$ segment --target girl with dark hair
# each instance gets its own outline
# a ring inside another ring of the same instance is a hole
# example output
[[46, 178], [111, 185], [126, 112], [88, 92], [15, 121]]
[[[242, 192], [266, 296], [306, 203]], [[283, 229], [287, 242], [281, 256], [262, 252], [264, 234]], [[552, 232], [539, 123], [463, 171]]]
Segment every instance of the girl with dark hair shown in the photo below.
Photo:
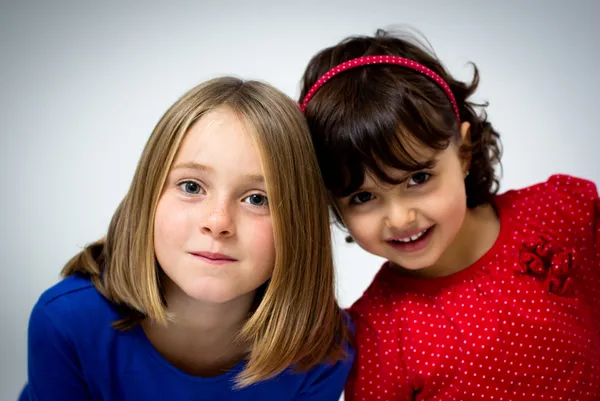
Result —
[[356, 326], [357, 358], [345, 390], [346, 400], [600, 400], [600, 236], [600, 203], [595, 183], [564, 175], [554, 175], [545, 182], [499, 195], [496, 169], [500, 164], [500, 138], [480, 105], [469, 100], [480, 80], [476, 65], [470, 85], [454, 79], [430, 50], [411, 38], [393, 35], [380, 30], [373, 36], [348, 38], [315, 54], [304, 73], [300, 104], [309, 124], [322, 175], [330, 193], [333, 212], [353, 240], [370, 253], [387, 259], [366, 292], [349, 310]]

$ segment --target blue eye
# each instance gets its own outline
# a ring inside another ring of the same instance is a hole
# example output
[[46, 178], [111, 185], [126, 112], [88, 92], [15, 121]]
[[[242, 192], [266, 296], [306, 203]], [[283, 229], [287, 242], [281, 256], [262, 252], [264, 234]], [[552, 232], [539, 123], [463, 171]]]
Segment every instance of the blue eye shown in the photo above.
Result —
[[361, 204], [369, 201], [373, 199], [374, 197], [373, 193], [367, 192], [360, 192], [352, 197], [350, 200], [350, 204]]
[[408, 182], [408, 186], [416, 186], [424, 184], [430, 179], [432, 175], [428, 173], [424, 172], [417, 172], [411, 176]]
[[183, 192], [190, 194], [200, 194], [202, 190], [202, 189], [201, 185], [193, 181], [185, 181], [178, 184], [178, 185]]
[[244, 199], [248, 203], [249, 203], [254, 206], [261, 207], [268, 206], [268, 200], [266, 196], [261, 194], [253, 194]]

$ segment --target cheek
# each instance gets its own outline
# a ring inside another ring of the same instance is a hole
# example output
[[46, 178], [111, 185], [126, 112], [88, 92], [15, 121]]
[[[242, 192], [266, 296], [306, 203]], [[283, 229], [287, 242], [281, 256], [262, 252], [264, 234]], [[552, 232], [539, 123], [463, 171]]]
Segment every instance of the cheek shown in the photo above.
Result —
[[378, 222], [381, 222], [381, 217], [374, 213], [353, 214], [349, 213], [345, 213], [343, 217], [347, 229], [352, 238], [360, 245], [364, 244], [368, 247], [368, 243], [375, 241], [379, 242], [380, 230]]
[[186, 236], [189, 219], [188, 213], [168, 196], [164, 196], [160, 200], [157, 206], [154, 225], [154, 243], [157, 253], [163, 250], [169, 245], [181, 242]]
[[459, 223], [463, 220], [466, 209], [466, 195], [462, 181], [456, 182], [448, 182], [437, 190], [434, 196], [429, 197], [429, 200], [427, 210], [430, 217], [440, 222], [446, 222]]
[[267, 259], [268, 258], [270, 262], [274, 261], [274, 256], [275, 250], [272, 223], [270, 218], [258, 217], [260, 218], [252, 218], [244, 223], [243, 238], [245, 238], [246, 248], [251, 252], [257, 254], [263, 258]]

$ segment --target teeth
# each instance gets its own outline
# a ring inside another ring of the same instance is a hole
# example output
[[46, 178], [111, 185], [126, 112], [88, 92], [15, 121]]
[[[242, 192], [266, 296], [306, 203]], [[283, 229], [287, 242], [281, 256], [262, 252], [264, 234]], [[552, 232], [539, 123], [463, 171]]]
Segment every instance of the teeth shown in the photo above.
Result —
[[418, 239], [422, 236], [424, 235], [424, 233], [428, 230], [425, 230], [421, 232], [410, 237], [404, 238], [395, 239], [392, 241], [397, 242], [399, 242], [406, 243], [414, 241]]

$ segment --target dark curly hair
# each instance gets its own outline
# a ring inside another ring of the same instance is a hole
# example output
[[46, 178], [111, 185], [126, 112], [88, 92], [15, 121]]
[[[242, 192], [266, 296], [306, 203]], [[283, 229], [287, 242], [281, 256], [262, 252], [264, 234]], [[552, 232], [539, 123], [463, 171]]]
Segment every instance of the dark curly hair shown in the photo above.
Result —
[[[460, 130], [451, 104], [443, 90], [432, 80], [418, 72], [400, 66], [378, 64], [350, 69], [334, 77], [318, 90], [307, 106], [305, 111], [324, 180], [333, 197], [346, 197], [361, 186], [367, 171], [383, 182], [394, 184], [394, 179], [384, 172], [386, 167], [412, 172], [425, 168], [414, 157], [414, 144], [420, 144], [439, 150], [445, 149], [453, 139], [460, 139]], [[460, 149], [462, 155], [471, 154], [469, 173], [465, 181], [468, 207], [473, 208], [490, 202], [494, 194], [498, 191], [499, 181], [495, 171], [496, 165], [500, 166], [501, 148], [499, 135], [488, 120], [484, 109], [488, 104], [477, 104], [468, 100], [477, 88], [479, 80], [478, 68], [472, 63], [474, 76], [470, 85], [459, 81], [449, 74], [433, 52], [411, 35], [392, 34], [380, 29], [372, 36], [354, 36], [346, 38], [336, 45], [322, 50], [310, 60], [303, 77], [300, 98], [300, 104], [314, 83], [332, 67], [354, 58], [372, 55], [392, 55], [411, 59], [431, 69], [445, 80], [456, 98], [461, 121], [470, 123], [470, 144]]]

